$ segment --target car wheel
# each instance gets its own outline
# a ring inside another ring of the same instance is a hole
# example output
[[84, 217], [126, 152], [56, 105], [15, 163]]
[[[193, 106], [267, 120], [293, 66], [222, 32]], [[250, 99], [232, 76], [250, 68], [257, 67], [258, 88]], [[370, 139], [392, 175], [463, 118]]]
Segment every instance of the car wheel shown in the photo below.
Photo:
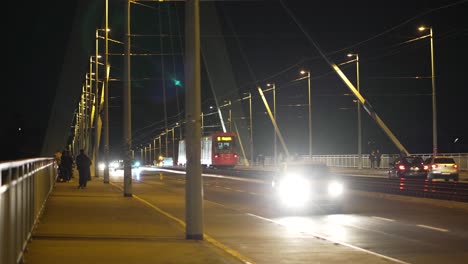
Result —
[[432, 181], [434, 178], [433, 174], [429, 173], [427, 175], [427, 179], [430, 181]]

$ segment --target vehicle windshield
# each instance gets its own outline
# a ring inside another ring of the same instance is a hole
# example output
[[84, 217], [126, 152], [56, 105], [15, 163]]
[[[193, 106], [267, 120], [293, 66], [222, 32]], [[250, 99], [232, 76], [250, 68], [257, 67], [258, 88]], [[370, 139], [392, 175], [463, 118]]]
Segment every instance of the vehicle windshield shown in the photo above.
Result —
[[418, 164], [423, 163], [423, 162], [422, 158], [418, 157], [405, 157], [404, 160], [406, 163], [411, 164]]
[[455, 163], [455, 161], [451, 158], [435, 158], [434, 161], [434, 163]]
[[321, 177], [325, 176], [329, 174], [329, 170], [327, 166], [324, 164], [285, 164], [283, 168], [284, 171], [288, 173], [292, 173], [297, 174], [308, 177]]

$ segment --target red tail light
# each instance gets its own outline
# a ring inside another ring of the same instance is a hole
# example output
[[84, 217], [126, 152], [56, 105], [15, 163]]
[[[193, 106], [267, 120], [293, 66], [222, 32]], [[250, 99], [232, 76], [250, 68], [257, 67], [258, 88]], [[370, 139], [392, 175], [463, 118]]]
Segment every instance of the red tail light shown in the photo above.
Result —
[[399, 165], [398, 168], [400, 170], [405, 170], [405, 166], [403, 165]]
[[429, 170], [429, 166], [428, 165], [424, 165], [423, 169], [425, 170]]
[[433, 169], [438, 168], [438, 164], [433, 164], [432, 167]]
[[459, 167], [457, 166], [459, 165], [455, 164], [454, 163], [453, 168], [457, 169]]
[[215, 159], [219, 157], [218, 153], [217, 155], [216, 153], [214, 156]]
[[237, 154], [234, 154], [234, 157], [237, 158], [238, 157]]

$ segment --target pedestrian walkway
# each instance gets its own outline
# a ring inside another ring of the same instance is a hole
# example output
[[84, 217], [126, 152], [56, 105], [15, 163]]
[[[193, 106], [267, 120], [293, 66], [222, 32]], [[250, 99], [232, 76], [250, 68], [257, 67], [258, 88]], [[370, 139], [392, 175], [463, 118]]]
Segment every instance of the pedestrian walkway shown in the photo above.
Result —
[[104, 184], [101, 179], [95, 178], [87, 184], [86, 189], [77, 189], [78, 183], [76, 178], [70, 182], [63, 182], [57, 183], [46, 204], [44, 212], [34, 232], [25, 257], [25, 262], [29, 264], [49, 264], [53, 263], [82, 264], [97, 263], [101, 264], [156, 263], [242, 263], [241, 261], [205, 241], [185, 239], [185, 231], [182, 226], [137, 200], [123, 196], [122, 191], [113, 184]]

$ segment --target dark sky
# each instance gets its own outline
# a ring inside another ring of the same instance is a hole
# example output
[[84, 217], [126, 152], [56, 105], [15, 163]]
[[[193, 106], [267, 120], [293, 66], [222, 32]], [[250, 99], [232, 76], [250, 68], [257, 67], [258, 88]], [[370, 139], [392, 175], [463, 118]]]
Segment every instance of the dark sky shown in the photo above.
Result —
[[[377, 113], [410, 153], [430, 153], [432, 149], [432, 117], [429, 38], [408, 43], [404, 42], [422, 35], [416, 28], [422, 24], [433, 26], [438, 120], [439, 152], [468, 152], [468, 121], [466, 108], [468, 81], [466, 77], [468, 56], [466, 52], [468, 45], [468, 1], [322, 1], [221, 1], [217, 4], [236, 82], [242, 92], [252, 92], [254, 115], [254, 150], [271, 156], [272, 128], [256, 89], [256, 85], [264, 86], [268, 82], [276, 82], [278, 123], [291, 152], [303, 154], [307, 153], [307, 85], [306, 81], [292, 82], [299, 77], [299, 68], [311, 69], [312, 118], [314, 154], [356, 154], [356, 106], [352, 101], [353, 97], [342, 95], [350, 92], [321, 55], [338, 64], [349, 60], [345, 55], [350, 52], [359, 53], [361, 93], [373, 106]], [[34, 1], [25, 5], [15, 6], [7, 24], [8, 87], [3, 88], [1, 108], [3, 120], [0, 133], [1, 151], [0, 160], [39, 156], [60, 78], [66, 61], [65, 55], [72, 45], [70, 37], [78, 1], [56, 1], [48, 2]], [[174, 36], [163, 40], [164, 52], [172, 54], [164, 60], [164, 76], [162, 72], [161, 60], [154, 56], [132, 58], [133, 120], [134, 144], [148, 144], [163, 128], [161, 76], [165, 77], [167, 88], [172, 88], [171, 79], [183, 77], [182, 53], [183, 39], [183, 3], [168, 3], [163, 7], [162, 26], [164, 33]], [[396, 153], [396, 148], [375, 122], [363, 112], [363, 147], [367, 152], [371, 143], [386, 153]], [[158, 13], [150, 8], [132, 6], [132, 33], [159, 34]], [[112, 137], [111, 148], [118, 149], [120, 133], [121, 84], [115, 82], [110, 107]], [[135, 38], [133, 53], [160, 53], [160, 40], [154, 37]], [[112, 37], [121, 40], [123, 9], [111, 0], [110, 27], [114, 29]], [[208, 77], [203, 74], [203, 112], [213, 103]], [[175, 90], [167, 89], [167, 114], [170, 118], [177, 115]], [[116, 56], [111, 58], [114, 78], [121, 78], [122, 60]], [[352, 82], [356, 81], [355, 63], [343, 65], [342, 70]], [[111, 46], [111, 52], [121, 52], [121, 47]], [[83, 37], [93, 37], [94, 32], [84, 32]], [[220, 99], [230, 99], [229, 94], [220, 94]], [[76, 104], [73, 98], [68, 98], [70, 104]], [[205, 39], [222, 36], [201, 36]], [[155, 7], [159, 4], [141, 2]], [[292, 18], [286, 10], [285, 6], [291, 10]], [[300, 28], [294, 19], [300, 23], [305, 33]], [[83, 57], [84, 64], [90, 57]], [[179, 103], [183, 109], [183, 98]], [[420, 75], [427, 78], [413, 78]]]

